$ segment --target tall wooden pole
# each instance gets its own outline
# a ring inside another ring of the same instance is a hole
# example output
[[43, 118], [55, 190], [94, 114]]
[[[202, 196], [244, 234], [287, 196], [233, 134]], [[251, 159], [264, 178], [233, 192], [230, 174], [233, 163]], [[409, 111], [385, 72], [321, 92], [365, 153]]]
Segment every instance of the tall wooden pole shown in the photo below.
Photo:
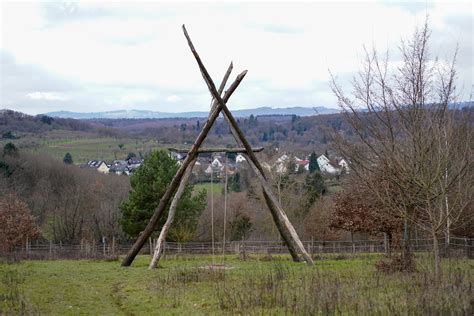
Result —
[[[139, 236], [125, 257], [122, 262], [122, 266], [130, 266], [136, 256], [155, 229], [164, 210], [170, 201], [177, 189], [186, 169], [193, 159], [197, 156], [197, 152], [215, 121], [219, 115], [221, 108], [220, 106], [215, 106], [208, 118], [187, 156], [178, 170], [161, 199], [150, 220], [150, 221], [144, 230]], [[236, 89], [245, 76], [247, 72], [246, 70], [239, 74], [222, 98], [218, 97], [222, 101], [227, 102], [227, 101]], [[213, 104], [218, 104], [216, 100]]]
[[187, 169], [174, 196], [170, 206], [167, 219], [161, 230], [158, 240], [157, 240], [153, 256], [148, 269], [156, 268], [157, 265], [162, 253], [165, 240], [167, 236], [170, 227], [174, 220], [175, 215], [176, 211], [177, 205], [185, 189], [192, 171], [194, 165], [196, 161], [196, 157], [189, 165]]
[[[151, 263], [150, 261], [149, 269], [156, 268], [162, 253], [165, 240], [170, 227], [174, 220], [175, 215], [178, 202], [184, 192], [185, 188], [187, 184], [193, 168], [197, 160], [196, 157], [188, 166], [176, 192], [171, 203], [169, 211], [167, 220], [164, 225], [161, 231], [156, 245], [154, 254]], [[232, 61], [226, 72], [219, 88], [219, 95], [221, 95], [224, 89], [233, 67]], [[198, 154], [204, 151], [199, 149], [197, 152]], [[169, 148], [169, 150], [173, 150], [173, 148]]]
[[221, 98], [217, 91], [212, 79], [206, 69], [193, 45], [184, 25], [183, 26], [183, 31], [189, 46], [199, 66], [202, 75], [212, 96], [217, 102], [216, 108], [221, 107], [225, 117], [231, 127], [232, 132], [238, 143], [242, 143], [243, 147], [246, 149], [250, 164], [252, 168], [261, 182], [264, 192], [265, 199], [278, 229], [292, 256], [293, 260], [300, 261], [298, 252], [302, 255], [304, 260], [309, 264], [313, 264], [314, 262], [304, 247], [295, 230], [284, 211], [279, 204], [270, 187], [265, 177], [264, 171], [250, 145], [243, 134], [233, 116], [226, 106], [226, 101]]

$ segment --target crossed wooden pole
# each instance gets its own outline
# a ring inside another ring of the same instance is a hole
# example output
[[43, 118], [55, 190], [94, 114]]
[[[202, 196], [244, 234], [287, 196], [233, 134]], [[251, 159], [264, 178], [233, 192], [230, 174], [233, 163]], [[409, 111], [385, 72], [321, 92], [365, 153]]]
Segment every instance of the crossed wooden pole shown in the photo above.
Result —
[[[197, 62], [202, 75], [213, 98], [211, 110], [207, 120], [185, 159], [175, 175], [161, 199], [147, 226], [137, 239], [122, 262], [122, 266], [130, 266], [134, 259], [155, 229], [166, 207], [174, 195], [173, 200], [179, 200], [180, 192], [179, 187], [184, 188], [189, 177], [184, 174], [189, 174], [195, 163], [201, 146], [213, 124], [222, 110], [224, 118], [228, 123], [232, 134], [250, 166], [261, 183], [266, 203], [271, 213], [278, 230], [290, 253], [294, 261], [305, 261], [309, 264], [313, 264], [313, 260], [305, 249], [293, 226], [272, 191], [262, 167], [257, 158], [254, 151], [251, 147], [228, 108], [226, 103], [244, 78], [247, 72], [246, 70], [240, 73], [222, 97], [221, 96], [228, 79], [233, 68], [232, 63], [230, 64], [218, 90], [215, 85], [196, 51], [184, 25], [182, 27], [189, 46]], [[159, 238], [162, 242], [165, 238]]]

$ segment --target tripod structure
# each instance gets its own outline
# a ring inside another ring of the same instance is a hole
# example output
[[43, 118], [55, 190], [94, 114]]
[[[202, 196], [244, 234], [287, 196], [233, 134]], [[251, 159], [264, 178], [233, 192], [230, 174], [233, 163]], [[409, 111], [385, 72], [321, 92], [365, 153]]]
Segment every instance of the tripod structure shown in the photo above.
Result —
[[[189, 151], [185, 159], [166, 190], [146, 227], [137, 239], [122, 262], [122, 266], [130, 266], [143, 246], [154, 231], [166, 207], [173, 198], [170, 208], [170, 214], [177, 203], [187, 183], [190, 174], [199, 153], [221, 151], [242, 152], [248, 163], [260, 182], [266, 203], [271, 213], [278, 230], [292, 257], [293, 261], [304, 261], [308, 264], [313, 264], [313, 260], [307, 252], [295, 230], [273, 192], [261, 165], [255, 154], [260, 148], [255, 149], [251, 147], [226, 104], [247, 73], [246, 70], [239, 74], [222, 96], [225, 86], [233, 68], [233, 63], [230, 64], [218, 90], [196, 51], [184, 25], [182, 28], [192, 53], [196, 60], [204, 80], [213, 98], [212, 105], [208, 118]], [[239, 148], [231, 149], [212, 149], [206, 150], [200, 148], [209, 131], [221, 112], [229, 125], [232, 134]]]

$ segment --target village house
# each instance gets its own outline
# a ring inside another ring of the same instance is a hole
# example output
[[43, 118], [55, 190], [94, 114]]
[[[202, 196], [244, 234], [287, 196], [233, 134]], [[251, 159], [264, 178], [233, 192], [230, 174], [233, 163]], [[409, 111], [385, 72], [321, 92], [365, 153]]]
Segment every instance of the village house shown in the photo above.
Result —
[[[294, 161], [294, 172], [309, 171], [309, 156], [302, 159], [296, 156], [292, 157], [286, 154], [282, 154], [275, 162], [273, 166], [274, 170], [278, 173], [286, 173], [290, 161]], [[343, 170], [348, 173], [349, 169], [349, 164], [345, 159], [341, 158], [334, 160], [329, 159], [325, 154], [318, 156], [317, 161], [318, 165], [321, 172], [330, 175], [339, 175]]]
[[126, 160], [114, 160], [110, 161], [94, 160], [90, 160], [87, 164], [80, 166], [82, 167], [91, 168], [96, 170], [99, 172], [106, 174], [110, 173], [112, 174], [123, 175], [121, 174], [129, 175], [135, 170], [140, 167], [143, 162], [143, 159], [135, 157], [132, 157]]
[[333, 162], [327, 157], [323, 154], [317, 158], [317, 161], [320, 169], [322, 173], [328, 173], [326, 174], [336, 175], [340, 174], [342, 169], [340, 166]]
[[349, 165], [347, 161], [343, 158], [339, 159], [338, 165], [341, 167], [342, 171], [343, 170], [347, 173], [349, 173]]
[[86, 167], [92, 168], [98, 171], [99, 172], [106, 174], [109, 173], [109, 166], [107, 165], [105, 161], [97, 160], [90, 160], [86, 165]]
[[309, 171], [309, 160], [305, 159], [300, 159], [296, 157], [295, 158], [296, 168], [297, 170], [295, 171], [302, 170]]
[[283, 173], [287, 172], [287, 165], [290, 159], [290, 158], [288, 155], [284, 154], [278, 158], [274, 164], [275, 170], [278, 173]]
[[235, 159], [236, 163], [241, 163], [246, 161], [246, 159], [243, 155], [239, 153], [239, 154], [236, 155]]

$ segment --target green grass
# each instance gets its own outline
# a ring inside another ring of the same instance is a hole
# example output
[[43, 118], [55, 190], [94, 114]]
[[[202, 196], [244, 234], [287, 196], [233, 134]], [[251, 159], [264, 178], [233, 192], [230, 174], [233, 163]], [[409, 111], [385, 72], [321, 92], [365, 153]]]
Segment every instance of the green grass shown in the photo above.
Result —
[[[232, 269], [215, 271], [200, 268], [213, 262], [210, 256], [165, 256], [160, 269], [150, 271], [146, 268], [150, 258], [146, 256], [139, 256], [134, 265], [128, 268], [122, 268], [119, 261], [66, 260], [50, 261], [26, 261], [12, 264], [0, 263], [0, 313], [35, 313], [61, 315], [116, 315], [142, 315], [153, 314], [166, 315], [277, 314], [434, 314], [450, 312], [454, 314], [468, 313], [473, 303], [473, 262], [465, 259], [451, 259], [443, 261], [444, 273], [441, 284], [435, 284], [426, 258], [419, 259], [418, 273], [385, 275], [376, 271], [374, 264], [379, 258], [374, 256], [352, 259], [334, 260], [320, 260], [312, 267], [290, 261], [288, 256], [274, 256], [271, 261], [264, 257], [253, 256], [245, 261], [238, 260], [235, 255], [227, 255], [225, 264]], [[218, 257], [215, 262], [221, 263], [224, 258]]]
[[[155, 140], [149, 140], [126, 138], [98, 137], [92, 134], [83, 132], [57, 131], [49, 132], [37, 135], [23, 135], [21, 138], [12, 140], [0, 140], [0, 145], [2, 149], [6, 142], [13, 142], [19, 149], [35, 153], [45, 154], [61, 160], [68, 151], [71, 154], [75, 164], [80, 164], [85, 163], [90, 160], [103, 160], [124, 159], [130, 151], [137, 154], [142, 151], [143, 155], [153, 149], [166, 148]], [[122, 149], [118, 146], [123, 143]]]
[[195, 192], [198, 192], [203, 189], [206, 189], [207, 193], [210, 194], [212, 189], [214, 194], [218, 195], [222, 194], [222, 190], [224, 186], [222, 183], [212, 183], [214, 184], [208, 183], [198, 183], [194, 185], [194, 188]]

